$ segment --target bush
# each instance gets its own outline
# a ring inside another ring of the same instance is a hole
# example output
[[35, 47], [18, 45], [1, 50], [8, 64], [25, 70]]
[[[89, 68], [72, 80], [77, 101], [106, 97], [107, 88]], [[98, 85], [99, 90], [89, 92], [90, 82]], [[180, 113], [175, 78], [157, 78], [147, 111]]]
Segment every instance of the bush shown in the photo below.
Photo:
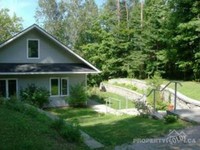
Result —
[[62, 119], [57, 119], [59, 120], [55, 120], [52, 124], [51, 127], [57, 130], [60, 135], [68, 141], [71, 142], [80, 142], [81, 138], [81, 134], [80, 133], [78, 124], [70, 124], [64, 123], [66, 122]]
[[20, 96], [22, 100], [23, 101], [24, 101], [32, 105], [36, 106], [40, 108], [42, 108], [44, 104], [50, 102], [48, 101], [49, 95], [49, 91], [44, 88], [40, 87], [37, 87], [33, 84], [29, 85], [28, 86], [28, 87], [24, 89], [23, 88], [20, 92]]
[[84, 107], [86, 106], [87, 96], [87, 92], [85, 86], [82, 84], [77, 84], [75, 85], [70, 87], [70, 95], [67, 99], [68, 102], [70, 106], [75, 107]]
[[152, 89], [160, 90], [160, 88], [163, 82], [163, 80], [160, 73], [159, 72], [155, 72], [154, 75], [148, 82], [149, 85], [152, 86]]
[[[169, 103], [163, 100], [162, 101], [158, 95], [156, 98], [156, 110], [167, 110], [168, 108]], [[152, 97], [148, 97], [148, 99], [147, 99], [150, 106], [154, 107], [154, 102]]]
[[167, 115], [163, 118], [165, 119], [165, 123], [167, 123], [167, 124], [176, 122], [178, 119], [178, 117], [174, 115]]
[[1, 97], [0, 98], [0, 105], [5, 103], [5, 98]]
[[146, 114], [150, 113], [149, 112], [147, 105], [146, 106], [145, 102], [141, 101], [135, 101], [134, 104], [135, 102], [135, 106], [140, 113], [141, 115]]

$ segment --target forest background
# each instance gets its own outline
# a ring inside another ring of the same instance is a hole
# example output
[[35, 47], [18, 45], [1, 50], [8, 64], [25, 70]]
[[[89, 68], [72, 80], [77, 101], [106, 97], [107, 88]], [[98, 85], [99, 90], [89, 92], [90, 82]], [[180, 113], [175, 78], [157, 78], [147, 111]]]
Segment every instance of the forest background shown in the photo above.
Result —
[[[90, 62], [103, 72], [98, 75], [89, 77], [89, 83], [93, 85], [105, 80], [112, 78], [125, 77], [132, 77], [142, 79], [148, 78], [159, 72], [163, 78], [181, 80], [191, 80], [200, 81], [200, 0], [147, 0], [143, 1], [137, 0], [106, 0], [104, 4], [100, 7], [92, 0], [38, 0], [38, 7], [35, 13], [35, 18], [37, 23], [65, 45], [69, 47], [74, 51]], [[23, 29], [22, 23], [22, 19], [16, 16], [9, 16], [9, 9], [0, 9], [0, 43], [6, 40]]]

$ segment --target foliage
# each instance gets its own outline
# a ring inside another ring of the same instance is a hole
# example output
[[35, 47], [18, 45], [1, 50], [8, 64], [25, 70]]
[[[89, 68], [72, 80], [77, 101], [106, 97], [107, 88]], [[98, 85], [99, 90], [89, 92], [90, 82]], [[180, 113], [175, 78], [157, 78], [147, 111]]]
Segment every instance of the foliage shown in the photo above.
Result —
[[[169, 103], [161, 99], [158, 99], [157, 97], [156, 101], [156, 105], [155, 103], [156, 107], [156, 110], [166, 110], [169, 108], [167, 108], [169, 104]], [[153, 108], [154, 105], [153, 98], [151, 97], [149, 99], [148, 97], [148, 102]]]
[[0, 9], [0, 36], [1, 34], [0, 39], [0, 43], [6, 40], [7, 40], [13, 36], [18, 32], [22, 30], [22, 19], [16, 16], [16, 14], [15, 14], [11, 17], [9, 14], [9, 10], [7, 9]]
[[38, 6], [35, 17], [38, 23], [42, 25], [46, 30], [52, 34], [66, 45], [73, 48], [76, 48], [83, 39], [84, 37], [84, 31], [89, 28], [90, 28], [92, 19], [95, 18], [98, 13], [97, 5], [95, 4], [94, 0], [88, 0], [84, 1], [80, 0], [66, 1], [61, 1], [53, 0], [49, 1], [43, 0], [39, 0], [38, 2]]
[[6, 101], [4, 97], [0, 97], [0, 105], [5, 103], [5, 101]]
[[177, 122], [178, 118], [177, 116], [173, 115], [166, 115], [164, 118], [166, 124], [174, 123]]
[[154, 104], [154, 91], [155, 93], [155, 97], [156, 105], [155, 103], [156, 110], [166, 110], [168, 105], [168, 102], [164, 101], [162, 98], [160, 90], [161, 85], [164, 81], [161, 76], [159, 72], [155, 72], [154, 76], [150, 79], [149, 78], [148, 83], [151, 86], [148, 90], [149, 92], [153, 90], [153, 91], [149, 97], [147, 99], [148, 102], [153, 108]]
[[148, 83], [151, 87], [151, 89], [161, 90], [160, 89], [161, 85], [163, 82], [163, 80], [159, 72], [155, 72], [154, 76], [150, 79], [149, 78]]
[[68, 124], [62, 119], [58, 119], [54, 121], [51, 125], [51, 127], [57, 130], [61, 136], [67, 140], [67, 141], [74, 142], [80, 142], [81, 138], [81, 137], [78, 124]]
[[121, 86], [129, 89], [135, 91], [137, 91], [137, 87], [133, 85], [125, 83], [114, 83], [114, 85]]
[[135, 102], [135, 106], [140, 113], [141, 115], [146, 114], [150, 113], [149, 112], [148, 107], [145, 102], [141, 101], [135, 101], [134, 104]]
[[36, 106], [40, 108], [41, 108], [45, 105], [43, 104], [47, 104], [49, 102], [48, 97], [49, 99], [49, 94], [48, 90], [45, 90], [47, 89], [40, 87], [35, 86], [37, 85], [31, 84], [29, 85], [28, 86], [28, 87], [24, 89], [21, 89], [20, 94], [21, 100], [29, 103], [32, 105]]
[[94, 0], [59, 1], [53, 0], [49, 1], [41, 0], [38, 1], [39, 6], [36, 13], [36, 18], [41, 25], [66, 45], [71, 47], [103, 72], [97, 76], [89, 76], [89, 84], [94, 85], [98, 85], [100, 81], [106, 80], [110, 78], [125, 77], [145, 78], [154, 76], [159, 71], [160, 76], [171, 79], [177, 79], [184, 80], [193, 79], [199, 82], [200, 78], [200, 49], [199, 45], [200, 39], [200, 23], [199, 19], [200, 11], [200, 4], [198, 0], [147, 0], [143, 1], [135, 0], [107, 0], [102, 7], [97, 7]]
[[87, 98], [87, 92], [86, 88], [83, 83], [79, 84], [81, 83], [77, 84], [73, 86], [70, 87], [70, 95], [71, 96], [67, 97], [67, 102], [68, 102], [70, 106], [75, 107], [84, 107], [86, 106]]

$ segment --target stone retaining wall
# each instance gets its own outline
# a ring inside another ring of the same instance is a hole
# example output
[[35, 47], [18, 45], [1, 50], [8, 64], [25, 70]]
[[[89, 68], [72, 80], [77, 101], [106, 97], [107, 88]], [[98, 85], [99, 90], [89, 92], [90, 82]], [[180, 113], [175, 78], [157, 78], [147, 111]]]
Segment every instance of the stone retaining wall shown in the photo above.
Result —
[[[200, 106], [200, 101], [193, 99], [190, 98], [184, 95], [179, 92], [177, 92], [177, 105], [182, 108], [188, 109], [193, 108], [199, 108]], [[124, 83], [131, 84], [135, 86], [140, 89], [147, 89], [148, 87], [145, 82], [139, 80], [133, 79], [113, 79], [108, 81], [110, 82], [108, 83], [115, 83], [113, 82], [120, 83]], [[166, 88], [163, 92], [162, 90], [162, 95], [163, 99], [172, 103], [173, 105], [174, 101], [175, 90], [174, 92], [174, 90], [170, 88]], [[166, 85], [162, 85], [162, 89], [164, 86]]]
[[[184, 95], [177, 91], [177, 103], [181, 108], [186, 109], [195, 108], [199, 108], [200, 106], [200, 101], [192, 99]], [[175, 91], [174, 90], [170, 88], [166, 88], [162, 93], [163, 99], [169, 101], [173, 104], [174, 102]], [[161, 86], [164, 87], [164, 85]]]
[[102, 90], [104, 89], [105, 91], [115, 93], [125, 97], [131, 100], [140, 100], [143, 96], [143, 95], [133, 91], [126, 88], [125, 88], [118, 86], [106, 83], [101, 83], [100, 88]]
[[133, 79], [125, 79], [122, 78], [118, 79], [112, 79], [107, 82], [112, 84], [117, 83], [122, 83], [123, 85], [123, 83], [127, 84], [131, 84], [136, 87], [142, 90], [144, 90], [148, 89], [148, 87], [144, 81]]

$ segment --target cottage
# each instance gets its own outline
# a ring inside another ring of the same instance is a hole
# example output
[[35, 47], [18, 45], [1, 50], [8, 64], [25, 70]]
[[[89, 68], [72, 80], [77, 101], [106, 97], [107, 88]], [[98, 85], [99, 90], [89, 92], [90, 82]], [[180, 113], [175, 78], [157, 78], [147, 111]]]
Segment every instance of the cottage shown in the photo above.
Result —
[[0, 95], [7, 98], [11, 97], [13, 95], [19, 96], [20, 89], [25, 88], [30, 84], [34, 84], [39, 87], [43, 87], [49, 90], [50, 94], [49, 100], [51, 106], [64, 106], [65, 104], [64, 97], [70, 95], [69, 90], [70, 86], [79, 83], [83, 83], [87, 84], [87, 74], [92, 74], [101, 72], [98, 69], [64, 45], [43, 29], [37, 25], [34, 24], [0, 45]]

